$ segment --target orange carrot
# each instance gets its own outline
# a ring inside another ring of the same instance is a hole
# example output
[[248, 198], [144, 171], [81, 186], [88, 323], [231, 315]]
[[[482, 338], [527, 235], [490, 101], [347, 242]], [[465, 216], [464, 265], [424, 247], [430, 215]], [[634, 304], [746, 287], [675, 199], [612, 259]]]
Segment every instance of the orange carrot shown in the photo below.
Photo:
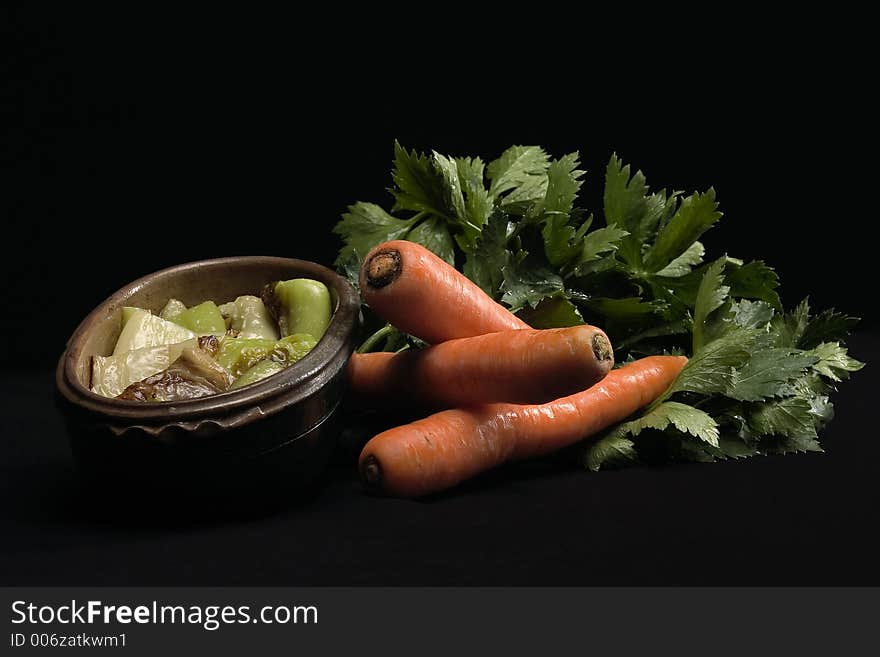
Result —
[[398, 354], [386, 353], [355, 354], [349, 362], [347, 373], [350, 387], [357, 405], [368, 407], [416, 406], [437, 409], [502, 401], [518, 403], [541, 403], [585, 389], [603, 378], [613, 366], [613, 351], [606, 335], [597, 327], [582, 325], [569, 328], [507, 331], [451, 340], [420, 350], [406, 351]]
[[485, 292], [453, 267], [424, 247], [412, 242], [397, 240], [380, 244], [368, 253], [360, 272], [360, 287], [363, 300], [381, 316], [400, 330], [433, 344], [456, 338], [469, 337], [502, 331], [530, 328], [527, 324], [490, 298]]
[[470, 477], [506, 462], [546, 454], [573, 444], [626, 418], [658, 397], [673, 381], [688, 360], [684, 357], [652, 356], [635, 361], [609, 373], [602, 381], [587, 390], [540, 405], [490, 404], [468, 409], [453, 409], [440, 412], [421, 420], [380, 433], [369, 441], [360, 453], [359, 464], [362, 479], [367, 487], [401, 497], [417, 497], [449, 488]]

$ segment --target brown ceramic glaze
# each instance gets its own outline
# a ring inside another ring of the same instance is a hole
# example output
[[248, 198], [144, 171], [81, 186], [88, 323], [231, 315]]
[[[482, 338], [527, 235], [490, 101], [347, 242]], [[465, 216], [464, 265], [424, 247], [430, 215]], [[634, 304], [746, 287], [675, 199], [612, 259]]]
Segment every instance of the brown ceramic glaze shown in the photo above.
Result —
[[[185, 488], [210, 484], [225, 488], [238, 481], [248, 486], [276, 478], [279, 483], [303, 483], [323, 468], [336, 437], [336, 419], [344, 385], [344, 368], [352, 352], [359, 319], [359, 299], [352, 285], [332, 271], [313, 262], [265, 256], [214, 259], [185, 264], [153, 273], [122, 288], [92, 311], [74, 332], [58, 365], [55, 379], [67, 421], [74, 455], [87, 473], [134, 483], [159, 482]], [[158, 312], [170, 297], [191, 305], [209, 299], [221, 304], [243, 294], [257, 294], [267, 282], [307, 276], [326, 283], [334, 299], [334, 313], [325, 335], [307, 356], [281, 372], [249, 386], [203, 398], [178, 402], [148, 403], [110, 399], [89, 391], [90, 362], [93, 355], [110, 355], [121, 330], [121, 311], [124, 306], [136, 306]]]

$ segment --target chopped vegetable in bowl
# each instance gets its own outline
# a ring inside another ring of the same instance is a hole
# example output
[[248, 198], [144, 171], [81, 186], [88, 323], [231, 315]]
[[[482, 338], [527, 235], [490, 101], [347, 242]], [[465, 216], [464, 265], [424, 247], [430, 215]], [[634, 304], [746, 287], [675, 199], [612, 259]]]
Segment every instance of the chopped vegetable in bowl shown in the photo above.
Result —
[[188, 308], [181, 300], [169, 299], [157, 316], [144, 308], [126, 307], [122, 309], [122, 328], [111, 355], [92, 357], [90, 387], [93, 392], [106, 397], [145, 402], [168, 402], [199, 398], [252, 384], [280, 371], [303, 358], [320, 340], [329, 324], [332, 308], [330, 293], [323, 283], [309, 278], [269, 283], [262, 293], [263, 298], [251, 295], [240, 296], [219, 306], [210, 299]]

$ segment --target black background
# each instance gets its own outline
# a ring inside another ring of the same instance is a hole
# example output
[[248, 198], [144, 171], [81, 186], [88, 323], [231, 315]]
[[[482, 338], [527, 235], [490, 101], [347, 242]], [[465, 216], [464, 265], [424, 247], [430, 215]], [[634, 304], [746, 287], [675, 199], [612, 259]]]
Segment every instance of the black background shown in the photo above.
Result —
[[[703, 238], [710, 252], [766, 261], [778, 269], [788, 305], [810, 294], [815, 307], [837, 306], [874, 323], [873, 303], [860, 284], [875, 247], [864, 233], [871, 228], [870, 177], [853, 159], [865, 140], [864, 120], [871, 111], [865, 87], [854, 72], [858, 51], [777, 41], [772, 52], [734, 51], [719, 39], [673, 59], [651, 52], [637, 58], [622, 47], [596, 53], [551, 49], [524, 57], [469, 53], [445, 62], [443, 48], [395, 48], [393, 38], [335, 37], [308, 46], [261, 21], [262, 34], [246, 21], [235, 30], [207, 18], [197, 26], [168, 22], [25, 16], [12, 22], [10, 67], [4, 78], [3, 158], [6, 297], [16, 312], [2, 318], [12, 340], [3, 341], [2, 363], [50, 366], [84, 314], [121, 285], [144, 274], [185, 261], [236, 254], [273, 254], [331, 262], [339, 245], [330, 230], [350, 202], [367, 199], [388, 206], [393, 139], [411, 148], [492, 159], [512, 143], [541, 144], [556, 156], [578, 149], [587, 172], [583, 205], [599, 212], [605, 163], [613, 151], [645, 172], [652, 187], [692, 190], [714, 186], [725, 218]], [[45, 349], [15, 347], [20, 323]]]
[[[482, 51], [474, 34], [438, 41], [318, 29], [304, 45], [310, 26], [265, 16], [240, 24], [143, 20], [12, 16], [2, 93], [3, 340], [7, 507], [17, 540], [9, 544], [6, 576], [16, 583], [546, 583], [723, 582], [879, 581], [873, 539], [869, 540], [878, 457], [866, 411], [870, 369], [841, 395], [840, 416], [824, 437], [836, 449], [829, 455], [624, 472], [592, 477], [546, 465], [520, 467], [428, 505], [377, 500], [362, 496], [347, 464], [340, 464], [319, 499], [257, 522], [146, 528], [124, 514], [84, 514], [72, 474], [58, 417], [42, 413], [51, 403], [51, 369], [75, 326], [89, 310], [120, 286], [141, 275], [180, 262], [234, 254], [271, 254], [331, 262], [339, 245], [329, 231], [349, 203], [366, 199], [388, 206], [393, 139], [409, 147], [492, 159], [511, 143], [540, 144], [557, 156], [578, 149], [587, 172], [584, 204], [599, 211], [604, 166], [613, 151], [645, 171], [651, 186], [690, 190], [715, 186], [725, 218], [703, 238], [710, 253], [765, 260], [778, 270], [787, 306], [810, 294], [814, 308], [836, 307], [864, 318], [853, 352], [864, 360], [876, 351], [872, 264], [873, 179], [856, 161], [871, 109], [859, 73], [863, 54], [856, 39], [842, 48], [811, 39], [784, 43], [754, 28], [733, 44], [691, 33], [688, 52], [666, 59], [653, 49], [632, 59], [628, 42], [591, 54], [574, 41], [570, 53], [548, 39], [517, 51], [517, 39]], [[250, 539], [290, 551], [255, 564]], [[581, 550], [604, 558], [601, 573], [577, 571]]]

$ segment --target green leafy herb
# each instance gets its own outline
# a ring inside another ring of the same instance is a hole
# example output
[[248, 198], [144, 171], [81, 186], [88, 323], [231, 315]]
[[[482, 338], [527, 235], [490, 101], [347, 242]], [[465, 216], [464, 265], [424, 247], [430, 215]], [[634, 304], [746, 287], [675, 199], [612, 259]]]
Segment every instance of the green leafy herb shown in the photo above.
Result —
[[678, 431], [690, 434], [717, 448], [719, 435], [717, 423], [709, 414], [692, 406], [677, 402], [669, 401], [657, 405], [640, 417], [624, 425], [631, 434], [637, 436], [645, 429], [663, 430], [672, 424]]
[[[809, 349], [817, 346], [822, 342], [838, 341], [844, 339], [858, 322], [857, 318], [850, 317], [837, 313], [832, 309], [824, 311], [808, 321], [807, 325], [801, 330], [798, 343], [801, 348]], [[808, 300], [803, 300], [805, 306]]]
[[418, 225], [407, 233], [406, 239], [423, 245], [449, 263], [454, 265], [455, 254], [453, 241], [447, 225], [440, 219], [435, 216]]
[[714, 395], [726, 395], [734, 386], [738, 369], [743, 367], [749, 362], [752, 352], [751, 347], [756, 337], [756, 332], [737, 327], [721, 337], [714, 340], [693, 353], [666, 396], [679, 392], [691, 392], [709, 396]]
[[735, 323], [744, 328], [755, 328], [768, 325], [772, 319], [774, 314], [774, 310], [768, 303], [760, 301], [751, 301], [744, 299], [731, 305]]
[[531, 326], [539, 329], [575, 326], [584, 324], [583, 317], [576, 307], [567, 299], [558, 296], [544, 299], [535, 308], [524, 308], [518, 314], [522, 320]]
[[750, 428], [757, 436], [776, 436], [788, 438], [811, 439], [816, 440], [816, 431], [809, 401], [799, 396], [792, 396], [771, 403], [758, 405], [751, 410], [748, 416], [748, 423]]
[[818, 361], [815, 355], [785, 348], [772, 348], [754, 352], [746, 364], [736, 371], [729, 394], [731, 398], [743, 401], [759, 401], [771, 398], [792, 395], [795, 391], [790, 382], [803, 375], [806, 369]]
[[627, 429], [625, 425], [620, 425], [598, 439], [590, 442], [583, 450], [582, 461], [587, 468], [594, 471], [604, 468], [622, 466], [638, 462], [639, 458], [633, 441], [626, 437]]
[[656, 273], [657, 276], [666, 277], [678, 277], [683, 276], [691, 272], [694, 266], [699, 265], [702, 261], [705, 251], [703, 244], [696, 240], [689, 248], [679, 256], [673, 260], [665, 267]]
[[721, 284], [725, 260], [721, 259], [709, 267], [703, 277], [697, 292], [694, 308], [693, 331], [693, 352], [698, 352], [705, 342], [704, 329], [708, 315], [723, 305], [731, 288]]
[[743, 265], [731, 262], [726, 270], [725, 283], [729, 285], [731, 294], [735, 297], [763, 300], [777, 310], [782, 310], [780, 298], [776, 290], [778, 286], [778, 278], [775, 272], [759, 260]]
[[497, 159], [487, 166], [487, 174], [491, 183], [487, 194], [501, 207], [510, 207], [519, 203], [528, 204], [544, 197], [547, 185], [546, 171], [549, 165], [549, 157], [539, 146], [512, 146]]
[[564, 286], [562, 278], [547, 267], [537, 265], [526, 257], [513, 257], [503, 270], [504, 279], [502, 286], [503, 295], [501, 301], [515, 311], [529, 306], [534, 309], [543, 300], [563, 292]]
[[507, 244], [511, 230], [510, 222], [504, 213], [496, 213], [491, 216], [483, 229], [479, 238], [466, 256], [463, 271], [467, 277], [476, 283], [491, 297], [497, 297], [501, 284], [504, 279], [503, 271], [512, 257], [507, 248]]
[[821, 343], [811, 352], [815, 357], [814, 370], [834, 381], [838, 382], [848, 377], [850, 373], [860, 370], [864, 364], [848, 356], [847, 349], [835, 341], [834, 343]]
[[687, 251], [695, 241], [721, 217], [721, 213], [717, 211], [714, 189], [710, 188], [705, 194], [696, 193], [684, 199], [679, 208], [668, 224], [663, 227], [658, 234], [656, 240], [645, 258], [645, 264], [649, 271], [658, 271], [667, 266], [675, 259]]

